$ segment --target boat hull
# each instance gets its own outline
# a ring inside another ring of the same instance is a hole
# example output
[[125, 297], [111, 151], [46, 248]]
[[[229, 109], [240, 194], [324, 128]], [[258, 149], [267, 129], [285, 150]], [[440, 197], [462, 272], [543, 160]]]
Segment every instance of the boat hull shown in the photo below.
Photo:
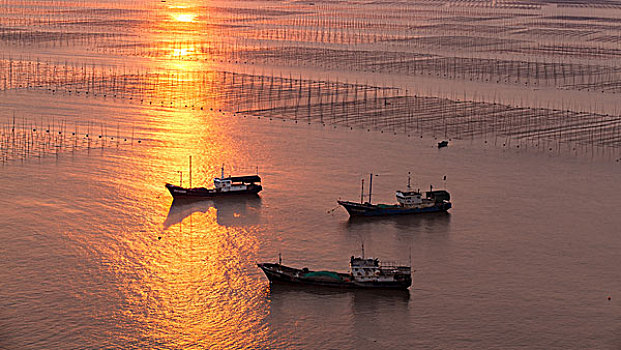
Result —
[[317, 286], [348, 289], [364, 289], [368, 288], [385, 289], [406, 289], [410, 287], [412, 282], [411, 278], [406, 279], [399, 281], [389, 281], [381, 282], [377, 281], [359, 282], [352, 279], [351, 275], [342, 273], [325, 272], [339, 277], [339, 279], [335, 278], [305, 278], [304, 275], [310, 272], [292, 268], [277, 264], [263, 263], [259, 263], [258, 266], [264, 272], [270, 283], [277, 283], [290, 284], [304, 286]]
[[166, 187], [169, 191], [174, 199], [204, 199], [220, 197], [225, 197], [243, 195], [257, 195], [262, 189], [262, 185], [250, 184], [245, 190], [233, 191], [221, 191], [214, 189], [208, 189], [203, 187], [193, 188], [186, 188], [170, 184], [166, 184]]
[[412, 208], [394, 205], [377, 205], [366, 203], [360, 203], [348, 201], [338, 201], [338, 203], [344, 207], [352, 217], [359, 216], [363, 216], [367, 217], [372, 216], [382, 216], [405, 215], [444, 212], [448, 211], [453, 205], [449, 202], [442, 202], [429, 207], [417, 208]]

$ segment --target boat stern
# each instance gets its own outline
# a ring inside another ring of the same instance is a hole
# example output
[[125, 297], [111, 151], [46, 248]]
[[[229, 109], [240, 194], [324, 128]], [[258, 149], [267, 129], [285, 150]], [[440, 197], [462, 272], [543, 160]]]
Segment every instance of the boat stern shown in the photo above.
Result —
[[452, 203], [449, 201], [445, 201], [441, 204], [441, 208], [443, 211], [447, 211], [452, 208]]

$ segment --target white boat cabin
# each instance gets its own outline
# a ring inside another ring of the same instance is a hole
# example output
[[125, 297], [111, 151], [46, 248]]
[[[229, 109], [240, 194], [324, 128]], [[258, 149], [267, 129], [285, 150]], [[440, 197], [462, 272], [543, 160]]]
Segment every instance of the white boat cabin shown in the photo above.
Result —
[[236, 185], [235, 187], [230, 179], [226, 179], [214, 178], [214, 183], [215, 189], [224, 192], [241, 190], [245, 190], [246, 186], [242, 184], [243, 185]]
[[415, 191], [396, 191], [396, 198], [399, 204], [403, 207], [424, 208], [433, 206], [439, 203], [450, 202], [450, 195], [447, 191], [443, 190], [438, 190], [426, 192], [424, 196], [419, 190]]
[[359, 282], [376, 282], [395, 281], [395, 274], [411, 274], [411, 268], [406, 266], [381, 266], [379, 260], [371, 258], [370, 259], [358, 258], [354, 258], [352, 255], [350, 262], [352, 278]]
[[423, 208], [432, 206], [438, 203], [450, 202], [450, 194], [445, 190], [433, 190], [433, 186], [430, 186], [430, 190], [423, 195], [419, 189], [415, 190], [411, 190], [411, 182], [410, 173], [408, 173], [407, 191], [403, 191], [397, 190], [395, 194], [398, 202], [400, 206], [405, 207]]
[[398, 202], [401, 206], [405, 206], [409, 207], [419, 205], [423, 203], [423, 199], [422, 194], [418, 191], [412, 191], [406, 192], [400, 191], [396, 191], [396, 198]]
[[224, 169], [222, 169], [222, 174], [220, 178], [214, 178], [214, 186], [217, 191], [222, 192], [228, 192], [243, 191], [247, 190], [250, 186], [255, 185], [259, 185], [261, 182], [261, 178], [257, 175], [243, 176], [231, 177], [233, 176], [224, 177]]

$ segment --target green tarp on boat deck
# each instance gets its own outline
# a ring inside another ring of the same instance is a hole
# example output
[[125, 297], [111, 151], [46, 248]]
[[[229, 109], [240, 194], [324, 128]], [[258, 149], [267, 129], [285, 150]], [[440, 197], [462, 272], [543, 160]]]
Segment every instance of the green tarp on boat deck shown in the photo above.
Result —
[[317, 271], [313, 272], [310, 272], [304, 275], [305, 278], [314, 277], [325, 277], [341, 280], [341, 279], [336, 273], [328, 271]]
[[399, 205], [395, 205], [383, 204], [378, 204], [377, 207], [382, 208], [396, 208], [400, 207]]

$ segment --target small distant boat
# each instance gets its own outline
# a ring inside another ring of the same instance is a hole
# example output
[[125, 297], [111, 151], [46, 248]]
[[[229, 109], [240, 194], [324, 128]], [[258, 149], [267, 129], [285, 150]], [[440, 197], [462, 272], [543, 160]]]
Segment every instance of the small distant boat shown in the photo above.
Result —
[[[370, 176], [369, 201], [363, 203], [363, 196], [361, 192], [361, 202], [345, 201], [338, 200], [337, 203], [344, 207], [351, 217], [360, 216], [382, 216], [412, 214], [440, 212], [447, 212], [452, 206], [450, 199], [450, 194], [445, 190], [434, 190], [430, 185], [430, 191], [425, 192], [424, 197], [420, 190], [411, 190], [410, 181], [410, 177], [408, 177], [408, 191], [396, 191], [397, 204], [371, 204], [372, 190], [372, 183], [373, 173]], [[364, 181], [363, 186], [362, 190], [364, 190]]]
[[444, 141], [438, 142], [438, 148], [440, 148], [447, 147], [449, 143], [447, 140], [442, 140]]
[[222, 168], [222, 173], [220, 178], [214, 178], [214, 188], [196, 187], [187, 188], [167, 183], [165, 186], [170, 192], [174, 199], [204, 199], [224, 196], [256, 194], [262, 190], [261, 179], [259, 175], [237, 176], [224, 177], [224, 168]]
[[383, 264], [377, 259], [351, 256], [350, 261], [350, 265], [351, 269], [349, 273], [345, 273], [329, 271], [313, 271], [306, 268], [299, 269], [282, 265], [281, 260], [277, 263], [261, 263], [257, 264], [263, 271], [271, 283], [275, 283], [279, 282], [284, 283], [308, 286], [320, 286], [342, 288], [374, 288], [397, 289], [406, 289], [412, 285], [412, 273], [411, 266], [398, 266], [394, 264]]

